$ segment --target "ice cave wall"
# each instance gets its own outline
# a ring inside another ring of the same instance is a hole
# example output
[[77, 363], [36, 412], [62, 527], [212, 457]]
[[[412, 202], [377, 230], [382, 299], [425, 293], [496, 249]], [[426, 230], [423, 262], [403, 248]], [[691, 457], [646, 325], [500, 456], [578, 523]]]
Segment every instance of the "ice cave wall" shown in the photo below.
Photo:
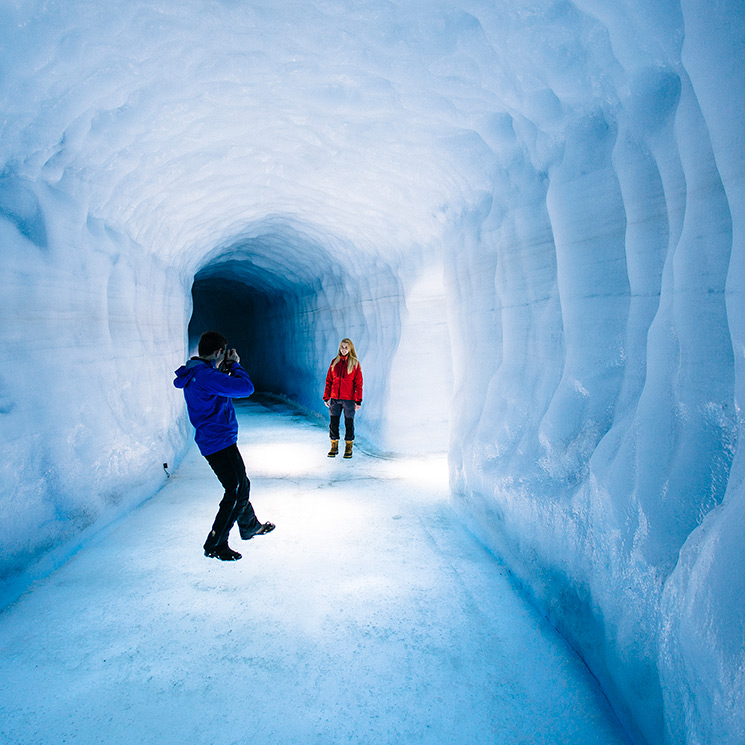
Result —
[[2, 470], [0, 510], [0, 553], [3, 579], [8, 582], [7, 599], [16, 592], [13, 577], [42, 555], [48, 554], [46, 568], [63, 560], [98, 522], [109, 521], [159, 488], [165, 475], [156, 455], [171, 463], [183, 450], [185, 429], [173, 426], [183, 416], [178, 402], [167, 395], [158, 380], [170, 374], [173, 356], [183, 347], [184, 317], [190, 307], [177, 273], [123, 235], [107, 229], [104, 223], [91, 217], [72, 198], [52, 188], [8, 177], [0, 181], [2, 266], [0, 310], [4, 371], [0, 379]]
[[[453, 285], [487, 265], [495, 285], [480, 288], [491, 295], [501, 331], [499, 354], [489, 371], [462, 367], [453, 430], [466, 434], [454, 447], [454, 488], [467, 518], [502, 554], [568, 636], [574, 640], [614, 701], [620, 701], [649, 742], [739, 742], [745, 734], [742, 601], [743, 555], [737, 544], [744, 497], [742, 484], [743, 262], [742, 219], [743, 9], [732, 4], [710, 9], [685, 3], [679, 28], [682, 54], [678, 64], [645, 67], [619, 24], [608, 22], [609, 41], [628, 74], [612, 117], [603, 106], [564, 121], [561, 151], [541, 174], [535, 167], [535, 149], [513, 133], [515, 117], [503, 118], [492, 138], [516, 145], [508, 177], [495, 185], [499, 212], [485, 204], [477, 235], [464, 224], [467, 250], [451, 256]], [[456, 360], [478, 347], [485, 334], [476, 304], [459, 304]]]
[[339, 337], [354, 337], [363, 357], [367, 388], [361, 434], [383, 451], [450, 447], [454, 501], [473, 529], [508, 560], [516, 576], [583, 655], [634, 737], [652, 743], [740, 743], [745, 741], [743, 486], [744, 240], [745, 13], [741, 2], [514, 2], [331, 3], [170, 1], [53, 3], [28, 0], [0, 8], [2, 132], [0, 137], [1, 413], [0, 555], [7, 582], [42, 556], [50, 567], [99, 526], [155, 491], [163, 481], [162, 461], [177, 461], [190, 437], [181, 402], [169, 382], [202, 324], [219, 323], [237, 340], [257, 382], [322, 412], [317, 391]]

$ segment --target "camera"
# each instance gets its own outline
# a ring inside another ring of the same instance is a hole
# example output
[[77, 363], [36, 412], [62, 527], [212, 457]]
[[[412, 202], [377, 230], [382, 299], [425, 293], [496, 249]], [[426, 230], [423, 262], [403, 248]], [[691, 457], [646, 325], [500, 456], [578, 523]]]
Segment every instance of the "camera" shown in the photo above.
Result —
[[225, 373], [230, 374], [230, 370], [229, 368], [230, 362], [230, 354], [236, 350], [231, 349], [230, 350], [226, 344], [224, 353], [223, 358], [218, 367], [220, 371]]

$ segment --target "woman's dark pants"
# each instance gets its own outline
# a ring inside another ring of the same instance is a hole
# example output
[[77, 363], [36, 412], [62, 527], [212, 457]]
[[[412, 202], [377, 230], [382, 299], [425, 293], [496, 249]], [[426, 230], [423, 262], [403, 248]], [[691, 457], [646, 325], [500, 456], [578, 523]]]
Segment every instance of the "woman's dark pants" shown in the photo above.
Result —
[[345, 440], [350, 441], [354, 441], [354, 428], [355, 402], [350, 400], [345, 400], [331, 399], [329, 403], [330, 419], [329, 432], [331, 440], [339, 440], [339, 428], [342, 409], [343, 410], [345, 421]]
[[250, 484], [241, 455], [236, 444], [205, 457], [225, 490], [224, 496], [221, 502], [210, 533], [204, 545], [205, 550], [210, 550], [223, 545], [227, 545], [229, 532], [237, 520], [241, 537], [245, 539], [251, 538], [261, 527], [249, 499]]

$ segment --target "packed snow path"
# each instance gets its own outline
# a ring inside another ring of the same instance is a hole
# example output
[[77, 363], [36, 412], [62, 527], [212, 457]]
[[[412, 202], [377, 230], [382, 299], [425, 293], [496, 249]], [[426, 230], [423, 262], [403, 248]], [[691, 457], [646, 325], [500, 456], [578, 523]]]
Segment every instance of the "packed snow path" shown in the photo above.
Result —
[[479, 745], [621, 744], [627, 741], [587, 669], [552, 629], [517, 595], [503, 566], [456, 522], [447, 504], [445, 463], [438, 460], [384, 460], [356, 451], [352, 460], [328, 459], [325, 427], [270, 398], [255, 398], [239, 406], [240, 445], [252, 483], [252, 500], [260, 519], [277, 523], [274, 533], [242, 543], [235, 529], [231, 544], [244, 554], [241, 562], [225, 563], [203, 557], [201, 546], [219, 501], [221, 489], [205, 461], [193, 448], [159, 494], [104, 533], [0, 615], [0, 741], [9, 745], [68, 743], [215, 745], [333, 745], [337, 743]]

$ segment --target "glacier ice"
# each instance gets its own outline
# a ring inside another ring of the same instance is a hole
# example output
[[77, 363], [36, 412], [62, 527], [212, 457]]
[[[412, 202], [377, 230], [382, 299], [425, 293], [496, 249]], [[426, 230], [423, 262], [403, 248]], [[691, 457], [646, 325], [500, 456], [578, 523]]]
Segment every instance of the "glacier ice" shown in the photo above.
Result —
[[32, 566], [61, 562], [89, 533], [159, 489], [163, 462], [178, 462], [190, 437], [182, 405], [169, 380], [206, 324], [225, 328], [260, 385], [321, 413], [320, 382], [341, 336], [354, 338], [365, 370], [366, 397], [359, 433], [382, 452], [449, 450], [453, 499], [467, 524], [506, 560], [529, 594], [584, 657], [634, 738], [651, 743], [742, 743], [745, 739], [742, 516], [745, 506], [742, 403], [745, 396], [745, 8], [740, 0], [638, 2], [630, 0], [412, 2], [140, 0], [121, 2], [18, 0], [0, 8], [0, 259], [1, 419], [0, 568], [9, 588]]

